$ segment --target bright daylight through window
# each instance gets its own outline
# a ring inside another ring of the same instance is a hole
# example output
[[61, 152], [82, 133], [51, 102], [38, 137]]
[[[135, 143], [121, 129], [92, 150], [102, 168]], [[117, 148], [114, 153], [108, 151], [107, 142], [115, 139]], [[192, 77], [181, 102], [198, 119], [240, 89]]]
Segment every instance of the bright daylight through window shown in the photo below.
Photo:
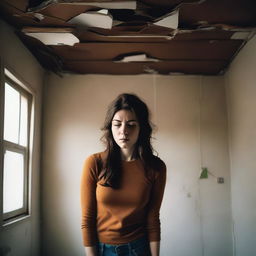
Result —
[[3, 127], [1, 127], [2, 135], [1, 133], [2, 138], [1, 173], [3, 187], [2, 188], [2, 208], [2, 221], [8, 221], [28, 214], [29, 168], [29, 143], [31, 108], [32, 95], [28, 92], [18, 83], [13, 79], [13, 75], [8, 76], [9, 72], [5, 69], [5, 74], [1, 90], [3, 93], [1, 100], [3, 100], [3, 104], [1, 104], [1, 114], [2, 112], [1, 120], [3, 120]]

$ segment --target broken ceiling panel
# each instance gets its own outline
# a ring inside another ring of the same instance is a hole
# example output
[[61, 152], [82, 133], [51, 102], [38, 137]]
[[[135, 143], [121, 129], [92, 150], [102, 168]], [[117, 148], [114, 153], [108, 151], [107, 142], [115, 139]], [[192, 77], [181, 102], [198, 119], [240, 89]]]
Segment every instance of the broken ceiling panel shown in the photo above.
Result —
[[[142, 42], [146, 43], [146, 42], [150, 43], [159, 42], [166, 43], [171, 40], [220, 40], [237, 39], [235, 38], [230, 38], [235, 34], [240, 32], [233, 31], [219, 30], [215, 29], [210, 31], [198, 30], [186, 30], [172, 31], [172, 35], [166, 36], [160, 34], [148, 35], [145, 34], [140, 36], [123, 36], [119, 35], [108, 36], [100, 34], [90, 30], [82, 31], [78, 30], [74, 31], [75, 35], [80, 39], [80, 42], [127, 42], [125, 43], [132, 42]], [[243, 39], [246, 41], [250, 34], [250, 32], [247, 37]]]
[[72, 34], [73, 33], [61, 32], [54, 33], [52, 32], [48, 33], [42, 32], [44, 33], [36, 32], [28, 33], [26, 33], [27, 36], [32, 37], [40, 41], [45, 45], [67, 45], [72, 46], [80, 41], [79, 40], [79, 39]]
[[17, 34], [21, 40], [27, 47], [35, 57], [46, 70], [50, 70], [55, 73], [60, 74], [63, 70], [62, 65], [63, 67], [63, 60], [58, 56], [54, 53], [50, 47], [48, 47], [38, 40], [34, 38], [27, 36], [22, 33], [18, 31]]
[[214, 75], [225, 68], [228, 62], [224, 61], [171, 61], [152, 63], [140, 63], [136, 62], [126, 63], [111, 62], [105, 61], [65, 61], [63, 67], [64, 71], [85, 74], [91, 73], [92, 74], [134, 74], [149, 73], [170, 74], [174, 73], [187, 74], [197, 74]]
[[105, 36], [135, 37], [136, 36], [155, 36], [155, 37], [159, 36], [170, 37], [169, 40], [173, 34], [177, 32], [173, 29], [163, 27], [152, 24], [137, 24], [132, 26], [132, 24], [131, 23], [127, 24], [126, 22], [126, 25], [113, 27], [110, 31], [110, 29], [98, 28], [94, 27], [89, 29], [89, 30]]
[[111, 29], [113, 24], [113, 17], [109, 14], [107, 9], [102, 9], [99, 11], [88, 11], [84, 13], [82, 13], [74, 17], [70, 20], [69, 19], [68, 23], [78, 25], [76, 26], [91, 27], [98, 27], [106, 29]]
[[73, 6], [79, 6], [83, 5], [86, 6], [90, 6], [99, 8], [114, 9], [128, 9], [135, 10], [138, 3], [134, 0], [120, 0], [104, 1], [100, 1], [94, 0], [90, 1], [83, 0], [85, 1], [68, 1], [62, 0], [64, 1], [58, 0], [47, 0], [45, 1], [40, 1], [40, 4], [36, 6], [33, 5], [33, 7], [29, 6], [28, 11], [32, 11], [37, 12], [49, 7], [49, 6], [56, 5], [61, 5], [63, 4]]
[[41, 27], [73, 27], [73, 25], [68, 23], [61, 19], [54, 17], [43, 15], [39, 13], [25, 13], [21, 14], [18, 14], [14, 16], [17, 18], [17, 22], [18, 22], [24, 25], [22, 26], [27, 26], [31, 25]]
[[[255, 34], [256, 20], [256, 0], [144, 0], [138, 1], [128, 0], [75, 0], [71, 1], [65, 0], [21, 0], [1, 0], [0, 5], [1, 16], [18, 29], [17, 33], [21, 40], [36, 57], [43, 67], [56, 72], [121, 74], [158, 73], [165, 74], [174, 73], [216, 75], [224, 72], [234, 57], [244, 44]], [[123, 58], [132, 62], [118, 62]]]
[[70, 4], [64, 3], [54, 3], [47, 6], [46, 7], [36, 11], [36, 13], [41, 13], [41, 14], [46, 16], [58, 18], [64, 21], [68, 21], [70, 19], [78, 15], [87, 11], [94, 10], [95, 8], [91, 6], [83, 5], [75, 4], [77, 5], [70, 6]]
[[146, 55], [148, 54], [142, 53], [131, 53], [127, 54], [124, 54], [120, 55], [115, 58], [114, 62], [124, 63], [131, 62], [159, 62], [160, 60], [156, 58], [153, 58]]
[[178, 10], [175, 10], [175, 11], [169, 14], [164, 17], [163, 17], [157, 21], [156, 21], [152, 24], [165, 27], [173, 29], [177, 29], [178, 28], [178, 24], [179, 20]]
[[102, 43], [79, 43], [74, 45], [73, 47], [69, 46], [51, 46], [55, 53], [65, 59], [70, 60], [112, 60], [122, 54], [126, 54], [136, 52], [145, 52], [148, 56], [163, 60], [224, 60], [228, 61], [230, 57], [232, 57], [238, 47], [242, 46], [243, 40], [221, 40], [212, 41], [208, 40], [194, 41], [186, 40], [188, 41], [170, 41], [168, 44], [164, 43], [133, 43], [128, 45], [125, 43], [106, 43], [103, 48]]
[[123, 42], [127, 43], [142, 42], [166, 42], [166, 41], [171, 39], [173, 37], [172, 36], [157, 34], [138, 34], [126, 33], [122, 35], [103, 35], [90, 30], [86, 31], [81, 31], [77, 30], [79, 31], [74, 32], [78, 37], [80, 40], [80, 42]]

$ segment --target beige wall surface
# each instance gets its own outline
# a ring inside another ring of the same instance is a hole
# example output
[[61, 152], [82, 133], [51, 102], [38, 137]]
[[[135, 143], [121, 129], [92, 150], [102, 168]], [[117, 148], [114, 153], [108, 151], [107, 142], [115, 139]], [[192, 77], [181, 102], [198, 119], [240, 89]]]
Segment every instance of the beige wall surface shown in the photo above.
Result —
[[226, 87], [228, 99], [229, 132], [230, 148], [231, 170], [232, 184], [231, 182], [232, 202], [232, 207], [234, 231], [234, 250], [236, 256], [249, 256], [256, 255], [256, 188], [255, 184], [256, 178], [256, 116], [255, 112], [256, 108], [256, 103], [255, 99], [256, 95], [256, 37], [254, 36], [237, 56], [226, 75]]
[[[83, 255], [80, 225], [80, 219], [79, 190], [82, 165], [85, 158], [89, 155], [104, 149], [100, 141], [102, 126], [107, 106], [119, 93], [126, 92], [135, 93], [147, 102], [152, 114], [153, 121], [158, 128], [155, 134], [154, 146], [160, 156], [167, 164], [168, 173], [166, 190], [161, 211], [162, 233], [162, 241], [161, 256], [232, 256], [230, 189], [229, 159], [228, 150], [227, 121], [223, 77], [177, 76], [144, 75], [132, 76], [80, 75], [65, 75], [61, 78], [52, 74], [48, 78], [45, 89], [42, 176], [42, 201], [43, 231], [42, 235], [43, 249], [42, 256], [60, 255], [64, 256], [77, 255]], [[225, 184], [217, 184], [215, 177], [209, 176], [208, 180], [198, 180], [201, 166], [206, 167], [217, 177], [224, 177]]]
[[44, 77], [44, 71], [36, 60], [20, 41], [15, 34], [14, 30], [0, 19], [0, 57], [3, 64], [27, 86], [29, 91], [33, 94], [34, 98], [33, 104], [35, 116], [35, 125], [33, 131], [34, 135], [33, 144], [32, 161], [30, 177], [31, 181], [30, 193], [31, 191], [30, 217], [26, 219], [0, 228], [0, 248], [2, 251], [3, 255], [14, 256], [38, 256], [40, 252], [40, 218], [39, 194], [40, 172], [39, 173], [40, 163], [40, 147], [41, 113], [41, 107], [42, 89]]

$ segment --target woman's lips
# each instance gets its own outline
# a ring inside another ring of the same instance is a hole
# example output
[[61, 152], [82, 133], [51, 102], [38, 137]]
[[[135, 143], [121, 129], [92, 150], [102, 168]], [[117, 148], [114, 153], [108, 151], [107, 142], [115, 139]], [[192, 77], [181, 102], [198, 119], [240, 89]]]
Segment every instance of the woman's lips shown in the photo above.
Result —
[[120, 141], [125, 142], [129, 141], [129, 139], [127, 138], [123, 138], [121, 139], [120, 140]]

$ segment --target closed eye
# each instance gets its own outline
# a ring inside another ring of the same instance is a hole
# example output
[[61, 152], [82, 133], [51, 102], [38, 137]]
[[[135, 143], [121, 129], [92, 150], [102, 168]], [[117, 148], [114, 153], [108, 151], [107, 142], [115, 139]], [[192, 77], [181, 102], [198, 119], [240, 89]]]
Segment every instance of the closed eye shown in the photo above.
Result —
[[136, 124], [127, 124], [128, 127], [132, 128], [136, 126]]
[[[133, 128], [137, 126], [137, 122], [133, 120], [128, 120], [130, 121], [127, 121], [124, 125], [128, 127], [129, 128]], [[115, 120], [112, 122], [112, 126], [117, 127], [118, 127], [122, 126], [122, 122], [118, 120]]]

